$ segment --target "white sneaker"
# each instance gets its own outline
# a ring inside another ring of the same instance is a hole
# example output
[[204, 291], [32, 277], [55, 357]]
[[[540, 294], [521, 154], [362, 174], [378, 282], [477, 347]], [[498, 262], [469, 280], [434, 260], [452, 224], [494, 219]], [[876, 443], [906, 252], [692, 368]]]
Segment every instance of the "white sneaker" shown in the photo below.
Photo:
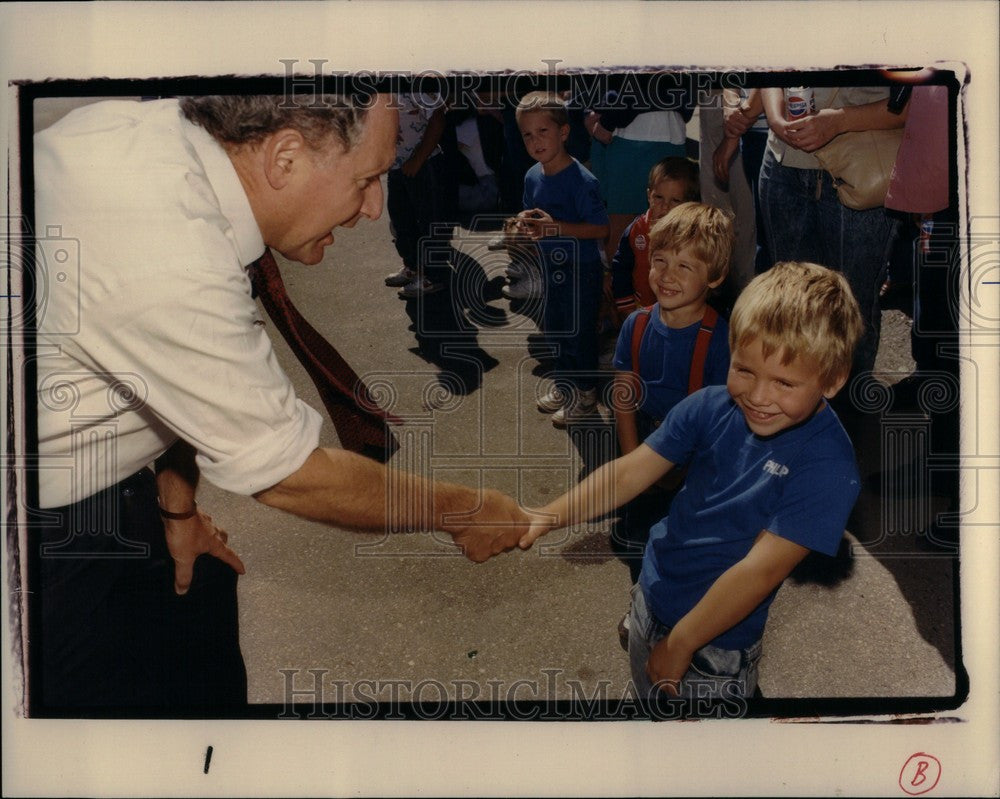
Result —
[[536, 404], [539, 410], [546, 413], [553, 413], [562, 409], [567, 401], [566, 395], [561, 391], [557, 387], [553, 386], [548, 393], [538, 399]]
[[398, 272], [388, 275], [384, 281], [385, 285], [391, 287], [402, 287], [414, 281], [417, 277], [416, 271], [404, 265]]
[[537, 298], [541, 295], [541, 285], [539, 280], [532, 276], [522, 278], [507, 284], [501, 288], [501, 294], [506, 298], [510, 300], [525, 300]]
[[416, 298], [439, 292], [443, 290], [444, 286], [438, 283], [434, 283], [425, 277], [416, 278], [399, 290], [398, 294], [400, 298], [409, 299]]
[[584, 421], [589, 418], [595, 413], [597, 404], [596, 389], [591, 389], [583, 391], [576, 391], [572, 400], [554, 413], [552, 417], [552, 424], [562, 429], [568, 425]]

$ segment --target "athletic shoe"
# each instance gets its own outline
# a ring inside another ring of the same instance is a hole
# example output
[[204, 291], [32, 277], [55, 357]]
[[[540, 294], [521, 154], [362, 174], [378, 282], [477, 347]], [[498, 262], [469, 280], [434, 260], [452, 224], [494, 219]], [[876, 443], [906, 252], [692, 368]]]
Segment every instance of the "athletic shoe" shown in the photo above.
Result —
[[400, 298], [409, 299], [413, 299], [442, 291], [445, 287], [441, 284], [432, 282], [425, 277], [420, 278], [416, 278], [399, 290], [398, 294]]
[[553, 413], [563, 408], [567, 401], [566, 395], [556, 387], [553, 387], [548, 393], [537, 400], [537, 406], [540, 411], [547, 413]]
[[417, 274], [415, 270], [409, 268], [404, 265], [399, 271], [387, 276], [384, 281], [385, 285], [389, 287], [401, 287], [406, 286], [417, 278]]
[[584, 421], [591, 417], [596, 410], [597, 402], [595, 389], [575, 392], [573, 398], [553, 414], [552, 424], [560, 429], [569, 425]]

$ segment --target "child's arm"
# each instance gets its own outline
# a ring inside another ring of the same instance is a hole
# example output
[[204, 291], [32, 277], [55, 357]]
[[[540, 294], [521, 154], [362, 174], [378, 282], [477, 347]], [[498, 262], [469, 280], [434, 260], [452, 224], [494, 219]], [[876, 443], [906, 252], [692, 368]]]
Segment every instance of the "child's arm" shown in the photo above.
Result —
[[763, 529], [747, 556], [719, 576], [702, 598], [653, 649], [647, 662], [646, 671], [652, 682], [666, 681], [665, 690], [672, 695], [677, 695], [677, 685], [687, 670], [696, 651], [746, 617], [781, 583], [810, 550], [805, 547]]
[[445, 107], [438, 107], [432, 114], [420, 142], [410, 157], [401, 167], [401, 171], [408, 177], [412, 177], [416, 175], [439, 144], [445, 128]]
[[636, 406], [635, 401], [639, 396], [640, 388], [638, 379], [633, 372], [615, 371], [614, 378], [613, 396], [615, 400], [614, 414], [618, 439], [622, 455], [627, 455], [636, 449], [640, 444], [636, 420]]
[[616, 252], [612, 259], [611, 267], [612, 293], [616, 309], [622, 319], [628, 316], [636, 307], [635, 294], [635, 287], [633, 283], [633, 273], [635, 266], [635, 256], [630, 243], [629, 236], [631, 229], [631, 225], [625, 229], [620, 239]]
[[534, 513], [530, 530], [519, 540], [519, 545], [523, 550], [529, 548], [537, 538], [553, 530], [600, 516], [626, 503], [651, 485], [670, 470], [674, 464], [659, 455], [647, 445], [640, 445], [632, 452], [602, 466], [559, 498]]
[[553, 236], [569, 237], [581, 239], [595, 239], [602, 240], [608, 237], [610, 230], [610, 224], [598, 224], [583, 222], [567, 222], [553, 219], [550, 214], [541, 209], [536, 208], [521, 212], [518, 216], [523, 222], [530, 237], [536, 240], [544, 237]]

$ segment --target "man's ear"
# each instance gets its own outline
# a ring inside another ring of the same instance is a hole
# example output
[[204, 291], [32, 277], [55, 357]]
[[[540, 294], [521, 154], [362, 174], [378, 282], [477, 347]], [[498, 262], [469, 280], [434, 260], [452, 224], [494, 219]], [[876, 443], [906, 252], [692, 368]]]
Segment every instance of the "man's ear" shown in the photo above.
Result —
[[284, 188], [290, 180], [297, 162], [303, 157], [306, 149], [306, 143], [301, 133], [293, 128], [286, 128], [275, 132], [266, 139], [262, 146], [263, 165], [266, 178], [271, 188], [277, 190]]
[[825, 399], [830, 400], [841, 390], [848, 380], [849, 373], [846, 373], [833, 379], [830, 385], [824, 390], [823, 395]]

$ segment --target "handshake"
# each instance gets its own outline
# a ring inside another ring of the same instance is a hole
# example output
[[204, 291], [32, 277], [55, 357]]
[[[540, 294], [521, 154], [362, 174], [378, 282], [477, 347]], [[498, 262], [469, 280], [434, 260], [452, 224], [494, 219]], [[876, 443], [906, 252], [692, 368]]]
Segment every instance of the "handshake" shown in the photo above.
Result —
[[490, 557], [516, 548], [529, 549], [537, 538], [558, 526], [555, 515], [538, 512], [526, 512], [510, 497], [496, 490], [486, 489], [480, 495], [478, 508], [470, 512], [456, 511], [441, 513], [439, 528], [452, 536], [454, 543], [460, 547], [468, 559], [477, 563], [487, 561]]

